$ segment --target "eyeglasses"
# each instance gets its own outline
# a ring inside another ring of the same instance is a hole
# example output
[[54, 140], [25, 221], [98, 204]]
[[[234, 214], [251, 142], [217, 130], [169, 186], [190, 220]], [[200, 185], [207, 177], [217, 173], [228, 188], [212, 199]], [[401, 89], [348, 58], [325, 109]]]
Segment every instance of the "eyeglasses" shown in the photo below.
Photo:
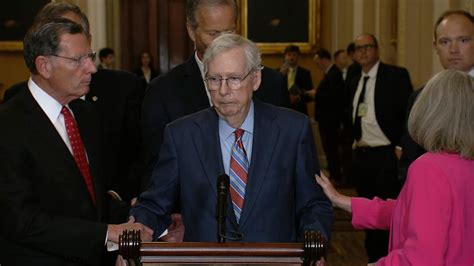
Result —
[[93, 63], [94, 62], [96, 57], [96, 51], [92, 52], [83, 56], [76, 58], [67, 57], [54, 54], [46, 55], [48, 56], [52, 56], [70, 60], [70, 61], [74, 62], [75, 67], [84, 66], [87, 60], [87, 59], [91, 59]]
[[225, 81], [227, 86], [228, 87], [232, 90], [237, 90], [241, 88], [242, 84], [242, 83], [249, 75], [252, 71], [251, 69], [244, 77], [231, 77], [227, 78], [213, 77], [209, 77], [205, 79], [209, 91], [215, 91], [219, 89], [222, 85], [222, 81]]
[[371, 50], [369, 49], [374, 49], [376, 46], [373, 44], [365, 44], [367, 45], [355, 46], [355, 50], [359, 52], [364, 51]]

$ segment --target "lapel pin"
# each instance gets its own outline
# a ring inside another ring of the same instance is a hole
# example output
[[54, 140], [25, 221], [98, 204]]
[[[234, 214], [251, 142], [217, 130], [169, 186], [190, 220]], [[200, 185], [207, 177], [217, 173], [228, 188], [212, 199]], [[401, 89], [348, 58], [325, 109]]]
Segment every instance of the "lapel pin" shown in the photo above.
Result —
[[97, 96], [93, 96], [92, 99], [92, 101], [96, 102], [98, 99], [98, 97]]

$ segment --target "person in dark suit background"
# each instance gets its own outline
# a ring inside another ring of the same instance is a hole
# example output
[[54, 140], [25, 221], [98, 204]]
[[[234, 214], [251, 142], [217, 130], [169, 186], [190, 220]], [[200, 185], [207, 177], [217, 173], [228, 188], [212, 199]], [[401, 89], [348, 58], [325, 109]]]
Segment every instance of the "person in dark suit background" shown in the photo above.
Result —
[[114, 65], [115, 53], [113, 49], [109, 47], [105, 47], [99, 50], [99, 62], [100, 62], [97, 66], [98, 69], [113, 69], [114, 67]]
[[[254, 43], [236, 34], [223, 34], [212, 42], [204, 56], [204, 73], [213, 106], [175, 121], [167, 125], [159, 160], [153, 171], [151, 187], [139, 196], [137, 203], [131, 210], [131, 215], [154, 230], [155, 241], [170, 223], [170, 215], [176, 205], [180, 204], [185, 228], [184, 241], [212, 242], [217, 240], [216, 203], [216, 181], [218, 176], [226, 172], [230, 177], [230, 193], [227, 211], [227, 229], [243, 234], [241, 239], [228, 241], [259, 242], [293, 242], [301, 240], [304, 230], [319, 230], [328, 240], [333, 219], [332, 208], [313, 178], [314, 173], [319, 173], [316, 150], [308, 117], [294, 111], [253, 100], [253, 91], [258, 90], [261, 80], [260, 52]], [[237, 186], [237, 175], [241, 182]]]
[[[108, 154], [105, 162], [110, 179], [107, 183], [113, 196], [129, 201], [140, 193], [140, 179], [144, 170], [142, 155], [143, 150], [140, 129], [140, 113], [144, 90], [144, 84], [133, 74], [123, 71], [104, 69], [98, 69], [96, 73], [92, 74], [90, 89], [86, 95], [81, 98], [95, 105], [101, 124], [101, 133], [105, 148]], [[35, 20], [43, 20], [54, 17], [65, 17], [81, 25], [90, 42], [91, 38], [88, 19], [78, 6], [68, 3], [48, 3], [37, 15]], [[5, 102], [11, 99], [22, 89], [26, 88], [26, 81], [14, 85], [5, 92]]]
[[107, 240], [118, 244], [118, 236], [126, 229], [142, 230], [142, 238], [151, 239], [152, 231], [132, 219], [127, 223], [117, 224], [126, 221], [128, 206], [108, 196], [100, 141], [98, 120], [93, 107], [89, 103], [77, 99], [88, 92], [91, 76], [96, 70], [93, 60], [96, 53], [91, 52], [87, 35], [79, 24], [62, 17], [36, 21], [24, 39], [24, 58], [31, 75], [26, 88], [20, 90], [15, 97], [0, 107], [0, 122], [3, 126], [0, 135], [0, 211], [4, 218], [0, 220], [0, 265], [102, 265]]
[[155, 68], [153, 65], [153, 61], [150, 52], [146, 51], [143, 51], [140, 55], [138, 66], [133, 72], [133, 73], [144, 80], [146, 85], [148, 85], [151, 80], [152, 80], [159, 75], [159, 73]]
[[27, 83], [24, 81], [13, 85], [9, 88], [5, 90], [4, 95], [4, 96], [3, 102], [6, 102], [12, 98], [17, 94], [18, 94], [19, 90], [24, 87], [23, 85]]
[[[145, 160], [149, 173], [158, 159], [165, 126], [176, 119], [204, 109], [211, 105], [209, 95], [205, 88], [202, 70], [203, 66], [202, 61], [205, 50], [212, 41], [222, 33], [235, 32], [237, 25], [237, 5], [235, 0], [217, 1], [188, 0], [186, 5], [187, 25], [188, 34], [195, 44], [195, 53], [184, 63], [177, 66], [165, 74], [152, 81], [149, 85], [144, 99], [142, 111], [142, 128], [145, 151]], [[289, 95], [282, 77], [278, 72], [265, 67], [262, 71], [262, 82], [259, 90], [255, 93], [254, 97], [268, 103], [285, 107], [289, 106]], [[149, 182], [145, 180], [142, 184], [144, 190]], [[144, 176], [149, 179], [149, 174]]]
[[144, 85], [142, 80], [131, 73], [116, 70], [104, 69], [99, 70], [92, 75], [90, 90], [85, 96], [85, 100], [91, 103], [96, 109], [101, 125], [101, 133], [105, 149], [108, 155], [106, 160], [108, 173], [110, 177], [108, 183], [112, 195], [117, 196], [124, 201], [129, 202], [141, 192], [140, 181], [144, 172], [143, 155], [143, 149], [140, 128], [140, 115], [144, 91]]
[[340, 152], [341, 141], [340, 140], [344, 112], [344, 82], [342, 70], [336, 64], [332, 64], [331, 55], [326, 49], [321, 49], [316, 52], [315, 61], [318, 68], [325, 74], [318, 87], [315, 98], [315, 119], [318, 123], [319, 130], [324, 151], [326, 155], [329, 173], [330, 178], [336, 182], [341, 183], [343, 178], [341, 167], [342, 155]]
[[[444, 69], [454, 69], [469, 73], [472, 77], [474, 75], [474, 17], [469, 12], [462, 10], [449, 10], [440, 15], [435, 24], [434, 33], [433, 47], [438, 55], [440, 62]], [[408, 168], [417, 158], [427, 151], [416, 143], [411, 137], [408, 132], [408, 128], [406, 125], [402, 139], [402, 152], [399, 165], [399, 174], [400, 180], [403, 184], [406, 179]], [[406, 120], [407, 121], [412, 108], [417, 98], [424, 86], [411, 94], [409, 99]]]
[[302, 113], [308, 115], [306, 103], [312, 100], [314, 96], [315, 90], [313, 89], [313, 85], [311, 76], [311, 72], [309, 70], [298, 65], [298, 61], [300, 53], [299, 47], [295, 45], [290, 45], [285, 48], [284, 55], [285, 60], [283, 64], [279, 70], [281, 74], [285, 77], [286, 84], [290, 94], [291, 108]]
[[[379, 59], [378, 42], [372, 34], [361, 34], [355, 40], [355, 45], [357, 62], [361, 65], [362, 71], [347, 84], [352, 96], [352, 114], [354, 141], [353, 176], [357, 192], [360, 197], [372, 198], [377, 196], [384, 199], [397, 197], [400, 189], [397, 165], [400, 151], [395, 147], [400, 144], [403, 128], [408, 97], [413, 90], [408, 71], [404, 68], [382, 63]], [[389, 235], [387, 231], [366, 230], [366, 248], [369, 258], [369, 262], [374, 262], [387, 254], [388, 240]]]
[[350, 65], [347, 67], [347, 71], [345, 80], [348, 82], [352, 80], [352, 78], [353, 78], [359, 74], [361, 70], [361, 66], [360, 65], [357, 61], [355, 54], [355, 44], [356, 43], [352, 42], [346, 47], [347, 54], [349, 57], [351, 61]]

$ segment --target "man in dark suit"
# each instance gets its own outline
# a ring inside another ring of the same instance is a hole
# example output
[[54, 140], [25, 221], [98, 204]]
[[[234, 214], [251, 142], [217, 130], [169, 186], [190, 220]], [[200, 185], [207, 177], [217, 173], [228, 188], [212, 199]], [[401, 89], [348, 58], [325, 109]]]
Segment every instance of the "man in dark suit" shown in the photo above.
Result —
[[[105, 166], [107, 170], [109, 179], [107, 182], [111, 194], [119, 197], [123, 200], [128, 202], [139, 194], [140, 190], [140, 181], [143, 171], [141, 138], [139, 121], [141, 104], [143, 92], [143, 85], [140, 79], [133, 74], [122, 71], [103, 69], [98, 69], [92, 76], [89, 92], [83, 98], [97, 108], [96, 112], [100, 120], [100, 126], [104, 149], [108, 152], [105, 162]], [[25, 81], [16, 84], [7, 90], [8, 94], [5, 94], [5, 102], [10, 100], [22, 90], [27, 89], [27, 82]]]
[[[100, 69], [95, 73], [93, 73], [89, 92], [81, 98], [93, 104], [96, 108], [101, 124], [101, 133], [105, 148], [108, 154], [105, 164], [110, 178], [107, 182], [111, 194], [118, 196], [127, 202], [138, 195], [140, 191], [140, 182], [143, 172], [143, 165], [140, 126], [140, 115], [144, 89], [144, 85], [139, 78], [129, 72], [114, 70]], [[64, 17], [72, 20], [82, 26], [90, 42], [91, 38], [88, 19], [78, 6], [68, 3], [48, 3], [37, 15], [35, 20], [42, 20], [54, 17]], [[5, 92], [5, 101], [9, 100], [23, 88], [26, 88], [26, 81], [14, 85]]]
[[[370, 198], [376, 197], [385, 198], [397, 198], [400, 188], [397, 176], [398, 150], [395, 145], [399, 145], [402, 134], [408, 97], [412, 91], [412, 87], [408, 71], [403, 68], [385, 64], [379, 61], [378, 42], [372, 34], [362, 34], [356, 38], [355, 43], [357, 60], [362, 67], [362, 71], [348, 83], [352, 97], [352, 114], [354, 141], [354, 156], [353, 160], [354, 182], [359, 196]], [[382, 231], [366, 230], [366, 249], [369, 256], [369, 262], [374, 262], [387, 254], [388, 246], [388, 232]]]
[[150, 239], [152, 232], [140, 224], [134, 224], [133, 219], [127, 223], [117, 225], [109, 224], [126, 221], [128, 207], [108, 196], [98, 130], [99, 125], [93, 107], [84, 101], [77, 99], [88, 92], [92, 73], [96, 71], [94, 64], [95, 53], [90, 51], [88, 39], [81, 26], [67, 19], [56, 18], [36, 22], [25, 36], [24, 43], [25, 62], [32, 75], [26, 86], [14, 98], [0, 107], [0, 121], [2, 128], [0, 136], [0, 211], [4, 218], [0, 220], [0, 265], [102, 265], [106, 241], [117, 242], [119, 234], [125, 229], [143, 229], [143, 237]]
[[308, 115], [306, 103], [310, 101], [314, 95], [313, 85], [310, 71], [298, 65], [298, 61], [300, 53], [299, 47], [295, 45], [290, 45], [285, 48], [284, 55], [285, 61], [279, 70], [281, 74], [285, 77], [286, 84], [290, 94], [291, 108], [295, 110], [303, 113]]
[[217, 241], [216, 202], [216, 182], [218, 176], [225, 173], [230, 176], [228, 203], [226, 225], [229, 231], [235, 231], [243, 236], [235, 241], [252, 242], [292, 242], [300, 240], [305, 230], [319, 230], [328, 240], [333, 217], [332, 208], [319, 186], [315, 183], [314, 174], [319, 172], [314, 142], [308, 117], [290, 110], [252, 100], [253, 92], [258, 90], [261, 80], [260, 54], [255, 44], [236, 34], [224, 34], [214, 40], [204, 56], [204, 71], [213, 106], [173, 122], [167, 125], [159, 161], [153, 171], [151, 187], [139, 196], [137, 203], [130, 212], [136, 219], [155, 230], [155, 240], [170, 224], [170, 214], [176, 205], [180, 204], [185, 228], [184, 241]]
[[113, 49], [109, 47], [105, 47], [101, 49], [100, 48], [99, 55], [98, 53], [100, 63], [97, 66], [98, 69], [113, 69], [114, 65], [115, 53]]
[[335, 64], [331, 64], [331, 54], [325, 49], [321, 49], [316, 52], [315, 60], [319, 69], [325, 73], [324, 77], [319, 84], [315, 98], [315, 119], [318, 123], [319, 130], [324, 151], [326, 155], [330, 178], [339, 183], [342, 181], [340, 146], [341, 124], [342, 126], [344, 111], [344, 82], [342, 70]]
[[351, 63], [347, 68], [346, 79], [345, 77], [346, 82], [347, 82], [351, 81], [354, 77], [359, 75], [361, 70], [361, 66], [360, 65], [357, 61], [355, 55], [355, 43], [353, 42], [351, 42], [348, 46], [346, 50], [349, 57], [351, 61]]
[[86, 94], [85, 100], [91, 103], [96, 107], [97, 113], [101, 123], [101, 133], [105, 149], [108, 155], [106, 162], [110, 179], [108, 183], [111, 190], [116, 192], [124, 201], [129, 202], [141, 192], [140, 183], [144, 169], [142, 153], [143, 151], [140, 129], [140, 118], [141, 106], [144, 90], [143, 82], [134, 74], [123, 71], [104, 69], [98, 69], [92, 76], [90, 87], [90, 91]]
[[[451, 10], [443, 13], [438, 19], [435, 25], [433, 46], [439, 57], [440, 62], [444, 69], [454, 69], [469, 73], [472, 77], [474, 74], [474, 18], [469, 12], [462, 10]], [[426, 151], [411, 138], [409, 134], [406, 125], [402, 139], [402, 153], [399, 166], [399, 176], [402, 183], [404, 183], [406, 179], [408, 168], [413, 161], [426, 152]], [[423, 88], [413, 92], [409, 99], [406, 122], [410, 112], [419, 94]]]
[[[189, 36], [194, 42], [196, 51], [186, 62], [176, 67], [169, 72], [159, 77], [151, 82], [144, 99], [142, 113], [142, 128], [146, 162], [150, 172], [158, 158], [165, 126], [176, 119], [209, 107], [210, 103], [209, 95], [206, 91], [202, 71], [202, 59], [207, 46], [222, 33], [235, 32], [237, 19], [237, 6], [235, 0], [219, 1], [211, 1], [189, 0], [186, 5], [187, 17], [187, 28]], [[289, 106], [289, 95], [282, 77], [274, 70], [263, 68], [262, 73], [262, 85], [254, 95], [254, 97], [271, 104], [285, 106]], [[148, 182], [143, 182], [144, 190]]]

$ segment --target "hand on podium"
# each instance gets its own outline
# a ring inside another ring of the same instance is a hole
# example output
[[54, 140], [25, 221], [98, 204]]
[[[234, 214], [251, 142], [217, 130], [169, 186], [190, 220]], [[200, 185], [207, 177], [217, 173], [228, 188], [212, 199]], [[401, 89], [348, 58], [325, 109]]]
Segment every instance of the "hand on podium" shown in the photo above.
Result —
[[182, 224], [182, 219], [181, 214], [177, 213], [171, 215], [172, 223], [168, 228], [168, 233], [162, 237], [160, 239], [166, 242], [183, 242], [185, 228], [183, 222]]
[[153, 231], [153, 230], [140, 223], [135, 223], [135, 220], [133, 216], [130, 216], [129, 221], [126, 223], [116, 225], [110, 224], [108, 226], [108, 237], [107, 241], [110, 241], [118, 244], [119, 240], [119, 235], [123, 233], [123, 231], [128, 230], [140, 230], [140, 237], [142, 241], [146, 241], [147, 242], [152, 241]]

